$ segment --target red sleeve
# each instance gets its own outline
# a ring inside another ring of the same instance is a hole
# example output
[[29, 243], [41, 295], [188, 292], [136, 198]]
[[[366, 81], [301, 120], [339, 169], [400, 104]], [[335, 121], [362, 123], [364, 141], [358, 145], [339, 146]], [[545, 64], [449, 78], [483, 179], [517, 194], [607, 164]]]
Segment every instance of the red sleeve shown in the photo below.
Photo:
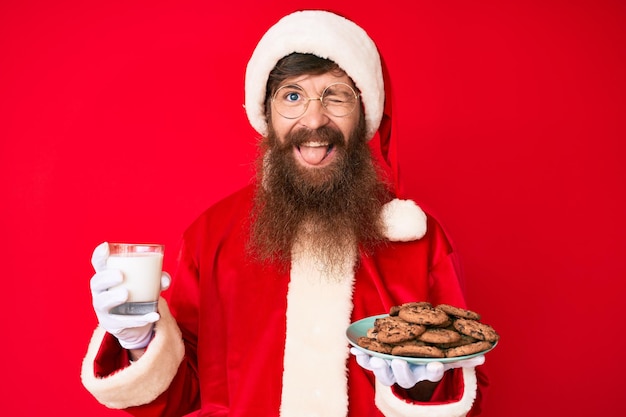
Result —
[[[408, 403], [426, 406], [441, 405], [460, 401], [465, 388], [463, 382], [462, 371], [459, 367], [446, 372], [444, 376], [435, 389], [435, 390], [429, 402], [421, 402], [413, 400], [408, 396], [408, 391], [397, 385], [392, 386], [393, 394]], [[475, 399], [471, 408], [466, 417], [474, 417], [480, 415], [482, 411], [482, 400], [483, 394], [488, 385], [488, 379], [480, 367], [476, 367], [476, 374], [478, 387]]]
[[106, 333], [95, 360], [94, 363], [94, 374], [98, 377], [106, 377], [128, 366], [130, 363], [128, 352], [126, 349], [122, 348], [117, 339], [113, 335]]

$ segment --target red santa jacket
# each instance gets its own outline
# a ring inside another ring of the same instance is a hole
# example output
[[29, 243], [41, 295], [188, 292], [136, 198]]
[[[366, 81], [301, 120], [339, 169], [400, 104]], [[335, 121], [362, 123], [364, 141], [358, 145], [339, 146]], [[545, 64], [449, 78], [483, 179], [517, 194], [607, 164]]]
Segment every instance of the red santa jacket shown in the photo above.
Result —
[[480, 411], [481, 390], [487, 382], [479, 369], [459, 369], [448, 371], [428, 403], [413, 402], [399, 386], [386, 387], [378, 383], [370, 372], [360, 368], [350, 354], [345, 332], [350, 322], [369, 316], [388, 312], [391, 306], [411, 301], [423, 300], [466, 307], [462, 289], [454, 266], [452, 249], [440, 225], [410, 200], [394, 200], [387, 203], [382, 213], [389, 242], [372, 253], [345, 253], [345, 268], [327, 271], [304, 246], [294, 246], [291, 269], [254, 262], [245, 255], [253, 186], [249, 186], [213, 206], [199, 217], [185, 232], [177, 271], [167, 300], [161, 299], [159, 305], [160, 318], [155, 327], [155, 336], [143, 357], [132, 364], [114, 337], [99, 329], [95, 332], [83, 364], [82, 376], [84, 385], [102, 403], [113, 408], [123, 408], [136, 416], [215, 416], [350, 417], [473, 416]]

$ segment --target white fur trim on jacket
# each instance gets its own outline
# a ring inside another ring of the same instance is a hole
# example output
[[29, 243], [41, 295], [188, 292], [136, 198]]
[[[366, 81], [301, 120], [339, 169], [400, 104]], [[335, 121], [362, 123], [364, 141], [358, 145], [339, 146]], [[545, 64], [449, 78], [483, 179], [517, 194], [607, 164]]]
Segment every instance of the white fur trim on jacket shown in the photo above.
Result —
[[[280, 417], [301, 417], [305, 415], [346, 416], [348, 411], [347, 376], [346, 361], [350, 351], [346, 348], [345, 329], [349, 326], [353, 304], [352, 297], [354, 278], [354, 267], [357, 255], [356, 250], [346, 250], [342, 265], [336, 266], [329, 270], [304, 241], [297, 241], [293, 248], [289, 287], [287, 297], [286, 330], [282, 392]], [[386, 204], [382, 214], [389, 239], [406, 241], [421, 238], [426, 231], [426, 215], [413, 201], [396, 199]], [[394, 416], [402, 414], [389, 414]]]
[[426, 215], [416, 203], [410, 200], [405, 200], [395, 199], [384, 205], [382, 213], [383, 222], [386, 228], [385, 234], [388, 239], [392, 241], [408, 241], [417, 240], [423, 237], [427, 230], [427, 219]]
[[349, 352], [346, 345], [345, 330], [349, 326], [352, 309], [352, 295], [356, 250], [346, 251], [343, 265], [329, 271], [324, 265], [305, 244], [296, 244], [292, 252], [292, 262], [289, 287], [287, 296], [286, 335], [280, 417], [327, 416], [346, 416], [348, 411], [347, 376], [346, 362]]
[[106, 332], [99, 326], [95, 331], [90, 342], [86, 356], [83, 361], [81, 373], [82, 383], [91, 394], [101, 403], [110, 408], [121, 409], [148, 403], [155, 399], [166, 390], [176, 374], [184, 355], [185, 350], [180, 330], [169, 310], [166, 300], [160, 298], [158, 308], [161, 318], [155, 323], [155, 335], [144, 355], [129, 366], [106, 377], [100, 378], [94, 375], [94, 361]]
[[332, 13], [318, 10], [307, 10], [293, 13], [282, 18], [264, 34], [253, 53], [247, 66], [245, 78], [245, 110], [252, 127], [263, 136], [267, 135], [267, 122], [265, 116], [265, 104], [266, 86], [269, 74], [280, 59], [294, 52], [311, 54], [334, 61], [349, 75], [360, 92], [365, 111], [367, 138], [371, 139], [377, 130], [381, 121], [384, 108], [384, 85], [381, 62], [376, 46], [364, 30], [351, 21]]
[[477, 387], [477, 380], [475, 372], [475, 368], [463, 368], [463, 374], [464, 388], [462, 398], [457, 402], [443, 404], [431, 405], [424, 403], [424, 405], [416, 404], [410, 404], [394, 395], [391, 388], [376, 382], [376, 396], [375, 401], [377, 406], [386, 417], [465, 417], [471, 408], [476, 397]]

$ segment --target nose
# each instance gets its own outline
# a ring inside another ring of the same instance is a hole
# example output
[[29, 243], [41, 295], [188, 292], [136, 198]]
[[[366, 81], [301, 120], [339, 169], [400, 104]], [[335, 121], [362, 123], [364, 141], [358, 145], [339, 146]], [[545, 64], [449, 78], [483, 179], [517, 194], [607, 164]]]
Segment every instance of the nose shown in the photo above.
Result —
[[325, 109], [323, 106], [320, 98], [309, 98], [309, 102], [306, 110], [299, 120], [299, 124], [308, 128], [314, 130], [320, 127], [324, 126], [329, 123], [329, 119]]

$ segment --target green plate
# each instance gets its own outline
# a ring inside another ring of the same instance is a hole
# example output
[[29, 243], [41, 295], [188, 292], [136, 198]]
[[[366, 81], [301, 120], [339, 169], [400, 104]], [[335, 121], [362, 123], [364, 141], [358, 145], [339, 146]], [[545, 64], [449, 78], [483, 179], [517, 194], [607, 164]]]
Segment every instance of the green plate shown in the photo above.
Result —
[[372, 356], [378, 357], [386, 360], [401, 359], [412, 364], [425, 364], [432, 362], [450, 363], [472, 358], [481, 355], [483, 355], [492, 350], [497, 345], [497, 341], [490, 349], [472, 354], [468, 355], [450, 358], [435, 358], [413, 357], [391, 355], [372, 351], [364, 348], [357, 344], [357, 339], [367, 335], [367, 331], [374, 326], [374, 321], [378, 318], [386, 317], [389, 314], [381, 314], [383, 315], [372, 316], [356, 321], [349, 326], [346, 332], [347, 339], [352, 346]]

